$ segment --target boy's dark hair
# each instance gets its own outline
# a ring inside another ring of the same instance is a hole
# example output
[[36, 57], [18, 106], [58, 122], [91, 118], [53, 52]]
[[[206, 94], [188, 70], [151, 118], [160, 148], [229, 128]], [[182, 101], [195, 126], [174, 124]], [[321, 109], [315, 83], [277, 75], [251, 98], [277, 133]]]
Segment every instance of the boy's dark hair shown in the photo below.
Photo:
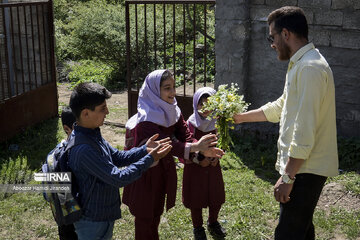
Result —
[[66, 125], [70, 128], [72, 128], [74, 123], [76, 120], [76, 119], [73, 113], [72, 112], [70, 107], [67, 106], [62, 109], [61, 118], [62, 124], [63, 126]]
[[173, 75], [169, 70], [165, 70], [161, 77], [160, 84], [161, 87], [162, 82], [168, 79], [168, 78], [173, 77]]
[[302, 37], [307, 39], [308, 41], [308, 26], [306, 18], [304, 12], [301, 8], [293, 6], [286, 6], [275, 10], [269, 14], [268, 19], [267, 21], [269, 26], [273, 21], [274, 23], [274, 28], [278, 34], [281, 32], [283, 28], [285, 28], [299, 37]]
[[76, 116], [77, 120], [80, 116], [82, 110], [86, 109], [95, 110], [95, 107], [103, 103], [105, 100], [110, 98], [112, 94], [104, 87], [96, 83], [93, 83], [87, 82], [85, 83], [81, 83], [75, 87], [71, 95], [70, 100], [70, 107], [73, 113]]

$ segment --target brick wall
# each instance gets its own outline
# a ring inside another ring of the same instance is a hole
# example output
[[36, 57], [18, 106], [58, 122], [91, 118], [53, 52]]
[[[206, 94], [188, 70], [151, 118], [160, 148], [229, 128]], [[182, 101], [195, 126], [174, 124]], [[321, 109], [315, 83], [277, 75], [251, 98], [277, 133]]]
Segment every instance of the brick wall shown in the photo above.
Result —
[[[337, 129], [339, 135], [349, 137], [360, 136], [360, 1], [355, 0], [243, 0], [216, 0], [216, 86], [224, 83], [237, 82], [241, 88], [241, 93], [245, 95], [247, 101], [252, 103], [251, 109], [257, 108], [266, 103], [277, 99], [282, 93], [287, 66], [287, 62], [281, 62], [277, 60], [277, 55], [266, 40], [268, 34], [267, 17], [269, 13], [277, 8], [287, 5], [293, 5], [301, 7], [305, 12], [309, 25], [309, 40], [313, 42], [327, 60], [331, 67], [334, 75], [336, 90]], [[263, 132], [277, 133], [278, 129], [277, 125], [266, 123], [261, 124], [245, 124], [243, 128], [254, 128]]]

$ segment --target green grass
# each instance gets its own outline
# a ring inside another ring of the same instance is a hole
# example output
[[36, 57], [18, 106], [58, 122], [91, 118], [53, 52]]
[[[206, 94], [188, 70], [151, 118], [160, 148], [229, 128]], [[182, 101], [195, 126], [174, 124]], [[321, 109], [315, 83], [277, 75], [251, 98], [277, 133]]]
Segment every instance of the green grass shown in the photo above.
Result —
[[127, 108], [119, 107], [108, 107], [110, 114], [114, 113], [115, 114], [124, 114], [125, 112], [125, 115], [128, 111], [128, 110]]
[[[6, 163], [12, 159], [16, 159], [21, 158], [26, 159], [28, 165], [30, 169], [35, 170], [39, 170], [42, 162], [44, 162], [46, 156], [49, 151], [54, 148], [61, 139], [65, 138], [65, 134], [61, 126], [61, 122], [58, 118], [54, 118], [27, 129], [22, 133], [7, 141], [0, 143], [0, 164]], [[18, 150], [10, 150], [13, 148], [10, 146], [17, 146]]]
[[331, 208], [330, 212], [328, 213], [322, 210], [319, 210], [315, 212], [314, 222], [315, 226], [321, 226], [320, 230], [322, 234], [320, 235], [318, 239], [322, 239], [324, 240], [328, 239], [332, 239], [334, 235], [339, 235], [339, 233], [346, 233], [344, 234], [346, 237], [342, 239], [358, 239], [360, 236], [359, 223], [360, 225], [360, 211], [353, 212], [349, 212], [345, 210], [337, 208]]
[[[246, 137], [238, 137], [233, 150], [227, 153], [222, 160], [223, 171], [226, 193], [226, 201], [220, 212], [219, 220], [227, 231], [229, 240], [246, 239], [252, 240], [261, 239], [272, 239], [279, 212], [279, 207], [272, 195], [272, 187], [279, 174], [274, 169], [274, 160], [276, 156], [276, 137], [260, 140], [250, 135]], [[5, 182], [26, 182], [30, 180], [27, 176], [33, 171], [38, 171], [48, 152], [65, 136], [58, 119], [51, 119], [30, 129], [10, 140], [0, 144], [0, 178]], [[57, 227], [51, 213], [49, 205], [44, 201], [41, 194], [31, 194], [17, 193], [0, 198], [0, 239], [57, 239]], [[356, 240], [360, 238], [360, 211], [342, 208], [338, 206], [333, 206], [327, 210], [317, 209], [314, 216], [314, 221], [316, 228], [317, 239], [352, 239]], [[175, 207], [162, 215], [160, 226], [160, 239], [193, 239], [190, 211], [181, 204], [181, 195], [182, 169], [178, 169], [178, 193]], [[341, 184], [354, 195], [360, 197], [360, 182], [359, 169], [350, 167], [353, 160], [354, 166], [358, 159], [349, 153], [349, 146], [354, 146], [347, 142], [344, 148], [347, 153], [342, 155], [343, 147], [339, 145], [339, 156], [351, 156], [351, 158], [343, 158], [339, 160], [342, 167], [342, 160], [345, 159], [346, 165], [342, 174], [327, 181]], [[126, 206], [122, 205], [122, 219], [117, 220], [114, 229], [114, 239], [134, 239], [134, 219]], [[10, 144], [16, 144], [20, 147], [18, 151], [9, 150]], [[205, 208], [203, 215], [206, 223], [207, 212]]]

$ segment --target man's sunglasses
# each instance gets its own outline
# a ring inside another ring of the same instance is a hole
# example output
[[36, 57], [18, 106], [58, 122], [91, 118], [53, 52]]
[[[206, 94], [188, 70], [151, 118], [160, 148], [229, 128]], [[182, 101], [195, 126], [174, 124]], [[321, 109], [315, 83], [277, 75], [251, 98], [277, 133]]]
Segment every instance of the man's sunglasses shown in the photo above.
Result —
[[275, 31], [274, 35], [268, 35], [266, 39], [267, 39], [270, 44], [273, 44], [274, 40], [274, 36], [277, 34], [279, 34], [283, 31], [281, 29], [280, 33], [276, 32]]
[[268, 38], [266, 38], [270, 44], [273, 44], [274, 40], [274, 36], [270, 35], [268, 36], [266, 37]]

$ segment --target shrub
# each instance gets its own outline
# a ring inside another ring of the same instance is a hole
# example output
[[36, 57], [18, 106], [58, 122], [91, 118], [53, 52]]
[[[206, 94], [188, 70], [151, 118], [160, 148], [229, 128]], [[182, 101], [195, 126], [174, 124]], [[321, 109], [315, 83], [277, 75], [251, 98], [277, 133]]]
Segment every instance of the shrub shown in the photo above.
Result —
[[[125, 82], [126, 70], [126, 53], [124, 6], [120, 5], [109, 4], [104, 0], [83, 2], [76, 1], [71, 3], [64, 0], [58, 0], [58, 5], [63, 4], [63, 7], [70, 7], [66, 15], [64, 10], [57, 10], [55, 16], [56, 56], [61, 63], [69, 60], [80, 61], [80, 65], [73, 68], [74, 72], [69, 77], [73, 82], [84, 81], [94, 81], [98, 78], [100, 84], [111, 86], [116, 88], [120, 88], [119, 81]], [[87, 59], [97, 62], [92, 64], [88, 61], [81, 61]], [[95, 74], [93, 78], [90, 78], [90, 73]], [[83, 65], [90, 65], [86, 67]]]
[[67, 67], [70, 71], [68, 75], [68, 78], [73, 86], [83, 82], [96, 82], [106, 87], [111, 89], [116, 87], [112, 80], [114, 69], [108, 65], [104, 63], [88, 60], [82, 60], [76, 63], [72, 62], [68, 63]]

